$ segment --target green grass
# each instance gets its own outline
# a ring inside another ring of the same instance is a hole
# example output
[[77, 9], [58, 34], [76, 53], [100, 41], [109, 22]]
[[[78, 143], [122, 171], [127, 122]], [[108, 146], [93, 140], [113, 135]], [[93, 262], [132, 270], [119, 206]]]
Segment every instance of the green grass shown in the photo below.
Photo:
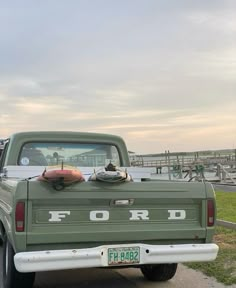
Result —
[[[214, 242], [220, 247], [219, 252], [216, 260], [212, 262], [189, 263], [185, 265], [193, 269], [202, 271], [206, 275], [216, 278], [218, 282], [224, 283], [225, 285], [229, 285], [236, 284], [236, 230], [228, 229], [221, 227], [216, 227], [216, 232], [214, 238]], [[227, 221], [236, 222], [236, 192], [228, 192], [216, 191], [217, 218]]]
[[229, 285], [236, 284], [236, 230], [228, 229], [221, 227], [216, 227], [216, 234], [214, 238], [214, 242], [220, 247], [218, 255], [216, 260], [212, 262], [206, 262], [192, 263], [184, 264], [193, 269], [202, 271], [206, 275], [216, 278], [218, 282], [224, 283], [225, 285]]
[[236, 222], [236, 192], [226, 192], [216, 191], [216, 195], [217, 213], [217, 219], [221, 219], [227, 221]]

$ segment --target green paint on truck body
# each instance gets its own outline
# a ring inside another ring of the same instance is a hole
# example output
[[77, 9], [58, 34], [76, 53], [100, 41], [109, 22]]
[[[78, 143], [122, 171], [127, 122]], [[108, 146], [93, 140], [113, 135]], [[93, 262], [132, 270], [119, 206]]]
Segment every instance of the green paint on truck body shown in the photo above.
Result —
[[[149, 181], [120, 183], [104, 183], [96, 181], [87, 181], [71, 185], [60, 191], [56, 191], [52, 186], [45, 182], [41, 182], [34, 179], [12, 179], [2, 176], [0, 182], [0, 220], [16, 252], [27, 251], [85, 248], [109, 244], [141, 243], [154, 244], [178, 244], [201, 243], [211, 243], [214, 232], [214, 227], [207, 227], [207, 199], [216, 199], [211, 183], [190, 182]], [[123, 140], [119, 137], [111, 135], [92, 133], [66, 132], [24, 132], [15, 134], [9, 138], [7, 149], [1, 160], [0, 167], [2, 175], [5, 166], [18, 165], [18, 158], [24, 144], [32, 142], [59, 142], [74, 143], [78, 142], [85, 143], [108, 143], [114, 145], [119, 152], [121, 167], [130, 167], [129, 158], [126, 146]], [[25, 205], [25, 232], [15, 232], [15, 206], [18, 201], [23, 201]], [[129, 205], [125, 206], [115, 205], [115, 200], [131, 200]], [[182, 220], [180, 209], [185, 211], [185, 216]], [[57, 215], [62, 210], [63, 218]]]

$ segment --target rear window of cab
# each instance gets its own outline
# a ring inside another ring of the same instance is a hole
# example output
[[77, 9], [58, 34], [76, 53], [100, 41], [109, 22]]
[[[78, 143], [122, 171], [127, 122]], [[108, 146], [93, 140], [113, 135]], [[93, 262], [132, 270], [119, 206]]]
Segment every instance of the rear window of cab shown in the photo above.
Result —
[[106, 144], [82, 143], [71, 143], [51, 142], [49, 143], [34, 142], [30, 143], [26, 143], [22, 148], [19, 157], [18, 161], [18, 165], [23, 166], [51, 166], [58, 165], [62, 163], [66, 165], [77, 167], [94, 167], [105, 166], [111, 163], [116, 166], [120, 166], [121, 162], [118, 150], [116, 146], [110, 144]]

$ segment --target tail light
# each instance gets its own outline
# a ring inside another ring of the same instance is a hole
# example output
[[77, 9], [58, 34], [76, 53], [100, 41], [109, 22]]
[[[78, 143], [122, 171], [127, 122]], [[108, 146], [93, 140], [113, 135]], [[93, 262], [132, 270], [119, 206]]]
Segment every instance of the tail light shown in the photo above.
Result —
[[214, 201], [212, 200], [208, 200], [207, 203], [207, 226], [210, 227], [214, 225], [215, 220], [214, 217], [215, 219], [215, 214]]
[[23, 232], [25, 227], [25, 203], [23, 202], [18, 202], [16, 206], [15, 213], [15, 220], [16, 232]]

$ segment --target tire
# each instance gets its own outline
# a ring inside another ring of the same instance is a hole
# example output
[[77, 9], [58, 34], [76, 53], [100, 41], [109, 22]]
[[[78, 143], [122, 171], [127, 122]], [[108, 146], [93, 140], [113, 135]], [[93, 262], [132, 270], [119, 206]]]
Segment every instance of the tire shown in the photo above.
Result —
[[145, 278], [150, 281], [165, 281], [169, 280], [174, 277], [175, 274], [177, 269], [177, 263], [172, 263], [174, 264], [161, 264], [149, 265], [145, 265], [140, 268]]
[[0, 222], [0, 246], [2, 246], [3, 242], [3, 238], [4, 232], [2, 222]]
[[8, 240], [6, 235], [4, 235], [3, 238], [2, 252], [1, 259], [2, 275], [1, 280], [2, 288], [20, 288], [18, 287], [27, 288], [32, 288], [34, 281], [35, 275], [34, 271], [33, 273], [21, 273], [16, 270], [14, 263], [14, 255], [15, 253], [11, 244]]

